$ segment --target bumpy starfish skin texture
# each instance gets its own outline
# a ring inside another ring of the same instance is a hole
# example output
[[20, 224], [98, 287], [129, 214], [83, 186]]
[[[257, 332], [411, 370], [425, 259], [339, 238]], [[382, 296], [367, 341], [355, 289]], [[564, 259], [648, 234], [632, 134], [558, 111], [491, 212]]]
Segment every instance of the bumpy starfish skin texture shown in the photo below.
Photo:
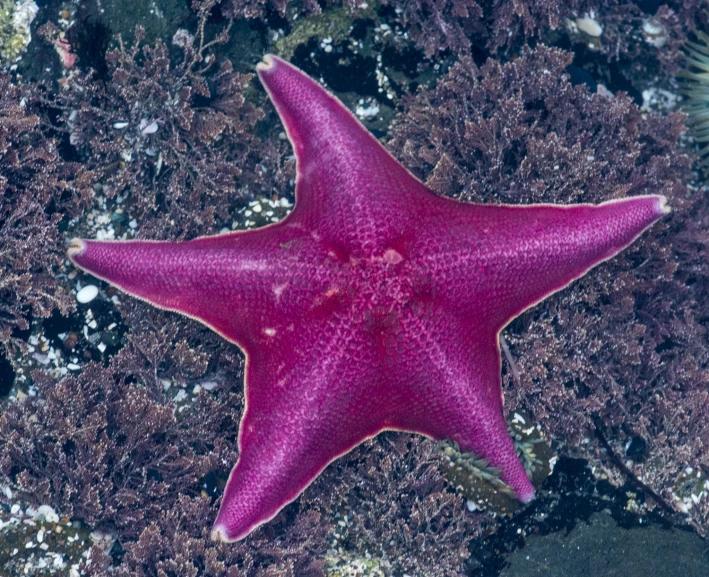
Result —
[[185, 242], [73, 240], [68, 254], [77, 266], [154, 305], [198, 319], [244, 350], [247, 358], [245, 385], [246, 408], [240, 425], [239, 458], [230, 476], [211, 536], [226, 541], [240, 540], [298, 496], [330, 462], [386, 428], [457, 441], [462, 449], [486, 457], [523, 503], [532, 500], [535, 492], [516, 454], [503, 414], [498, 339], [500, 330], [517, 315], [623, 249], [667, 211], [663, 196], [638, 196], [597, 205], [486, 206], [459, 202], [438, 196], [413, 177], [369, 134], [338, 100], [294, 66], [268, 55], [257, 71], [285, 126], [297, 158], [296, 204], [291, 214], [279, 223], [255, 230], [207, 237]]

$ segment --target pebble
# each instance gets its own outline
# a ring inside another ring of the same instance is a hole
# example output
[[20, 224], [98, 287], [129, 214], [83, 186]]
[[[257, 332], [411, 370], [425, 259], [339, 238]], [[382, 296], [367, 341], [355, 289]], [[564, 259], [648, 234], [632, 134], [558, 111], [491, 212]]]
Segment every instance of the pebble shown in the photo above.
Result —
[[590, 14], [586, 14], [581, 18], [577, 18], [575, 22], [578, 28], [590, 36], [596, 38], [601, 36], [603, 32], [603, 28], [598, 21], [595, 20], [593, 12]]
[[66, 351], [70, 351], [74, 349], [77, 343], [79, 338], [77, 333], [71, 330], [66, 336], [63, 341], [63, 346]]
[[79, 303], [85, 304], [90, 302], [95, 299], [98, 294], [99, 290], [95, 285], [87, 285], [77, 292], [76, 298]]
[[218, 384], [216, 381], [208, 381], [201, 383], [200, 387], [205, 390], [210, 391], [214, 389]]
[[[153, 121], [148, 124], [144, 119], [141, 123], [141, 134], [144, 135], [153, 134], [158, 131], [158, 126], [157, 122]], [[143, 124], [145, 121], [145, 125]]]

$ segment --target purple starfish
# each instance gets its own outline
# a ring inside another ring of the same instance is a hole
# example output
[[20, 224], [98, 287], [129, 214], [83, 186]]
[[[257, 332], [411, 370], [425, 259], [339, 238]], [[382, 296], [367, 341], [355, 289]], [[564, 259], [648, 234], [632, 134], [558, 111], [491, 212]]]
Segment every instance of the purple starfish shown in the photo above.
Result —
[[246, 355], [245, 410], [240, 426], [238, 463], [232, 470], [212, 533], [213, 539], [239, 541], [295, 499], [329, 463], [383, 430], [402, 430], [457, 442], [462, 449], [487, 458], [524, 503], [534, 498], [534, 490], [517, 456], [503, 416], [498, 334], [514, 317], [622, 250], [668, 210], [662, 196], [640, 196], [597, 205], [484, 206], [459, 202], [436, 195], [404, 169], [335, 97], [293, 66], [271, 55], [258, 65], [258, 73], [285, 126], [297, 158], [296, 206], [284, 221], [257, 230], [206, 237], [187, 242], [108, 242], [73, 240], [68, 255], [77, 266], [154, 305], [198, 319], [241, 348]]

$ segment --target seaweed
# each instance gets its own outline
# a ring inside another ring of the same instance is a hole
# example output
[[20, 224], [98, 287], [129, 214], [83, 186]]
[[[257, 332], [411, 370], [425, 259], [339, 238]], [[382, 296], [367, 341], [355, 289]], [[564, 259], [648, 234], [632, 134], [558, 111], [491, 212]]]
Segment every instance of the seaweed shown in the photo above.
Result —
[[232, 207], [262, 189], [270, 189], [278, 178], [279, 168], [272, 159], [279, 147], [261, 141], [254, 133], [254, 127], [264, 114], [244, 97], [253, 75], [236, 72], [228, 60], [218, 64], [213, 49], [228, 40], [229, 24], [211, 40], [205, 39], [205, 25], [214, 0], [197, 5], [199, 20], [196, 36], [179, 29], [171, 40], [176, 57], [164, 42], [158, 41], [152, 46], [142, 46], [143, 30], [138, 26], [133, 44], [127, 46], [119, 41], [119, 47], [106, 53], [107, 79], [101, 79], [92, 71], [73, 78], [58, 97], [57, 105], [64, 111], [63, 126], [87, 169], [92, 172], [94, 185], [107, 198], [119, 197], [130, 209], [131, 215], [139, 221], [141, 235], [152, 238], [184, 238], [227, 223]]
[[63, 258], [64, 252], [59, 229], [60, 223], [71, 216], [79, 215], [92, 196], [84, 175], [78, 175], [78, 165], [63, 161], [58, 150], [57, 143], [40, 129], [39, 109], [42, 91], [37, 85], [14, 85], [10, 76], [0, 71], [0, 343], [6, 349], [5, 355], [11, 362], [25, 347], [21, 332], [28, 329], [33, 318], [46, 318], [56, 309], [66, 314], [73, 306], [73, 302], [54, 273], [54, 268]]

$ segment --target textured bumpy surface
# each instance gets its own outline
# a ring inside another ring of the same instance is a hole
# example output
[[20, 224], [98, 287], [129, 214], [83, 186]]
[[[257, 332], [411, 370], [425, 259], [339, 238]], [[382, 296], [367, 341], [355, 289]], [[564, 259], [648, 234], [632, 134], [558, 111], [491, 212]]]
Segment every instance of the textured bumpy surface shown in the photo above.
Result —
[[458, 442], [462, 449], [487, 457], [523, 502], [531, 500], [535, 493], [518, 459], [502, 413], [498, 333], [513, 317], [623, 249], [667, 211], [662, 196], [635, 197], [598, 205], [481, 206], [438, 197], [400, 166], [334, 97], [290, 64], [269, 55], [259, 67], [259, 75], [283, 121], [298, 158], [296, 207], [283, 222], [257, 230], [203, 238], [187, 242], [123, 242], [73, 241], [69, 254], [77, 265], [129, 293], [159, 306], [199, 319], [242, 348], [247, 355], [246, 408], [240, 428], [239, 459], [230, 476], [212, 536], [228, 541], [241, 539], [291, 501], [334, 459], [384, 429], [406, 430]]

